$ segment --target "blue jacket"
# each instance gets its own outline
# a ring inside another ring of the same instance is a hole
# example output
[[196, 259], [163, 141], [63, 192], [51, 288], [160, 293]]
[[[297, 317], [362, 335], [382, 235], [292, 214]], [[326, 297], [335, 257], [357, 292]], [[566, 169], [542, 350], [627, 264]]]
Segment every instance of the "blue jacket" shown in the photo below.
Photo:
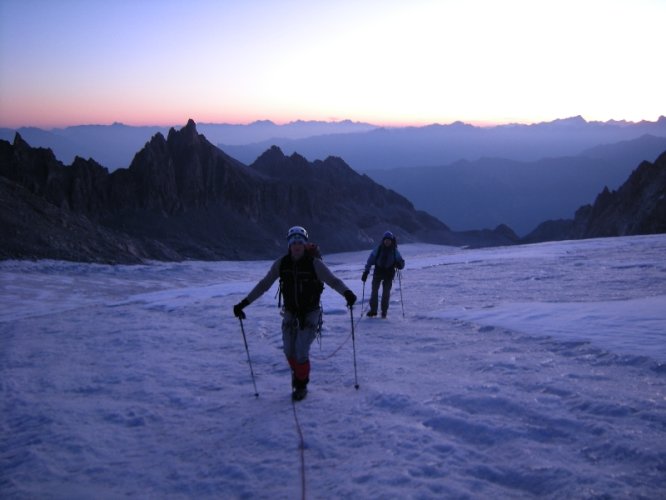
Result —
[[388, 277], [393, 278], [396, 269], [404, 269], [405, 262], [395, 244], [389, 247], [385, 247], [382, 242], [380, 245], [373, 249], [368, 258], [365, 268], [365, 272], [369, 273], [370, 269], [374, 264], [375, 268], [375, 274], [379, 274]]

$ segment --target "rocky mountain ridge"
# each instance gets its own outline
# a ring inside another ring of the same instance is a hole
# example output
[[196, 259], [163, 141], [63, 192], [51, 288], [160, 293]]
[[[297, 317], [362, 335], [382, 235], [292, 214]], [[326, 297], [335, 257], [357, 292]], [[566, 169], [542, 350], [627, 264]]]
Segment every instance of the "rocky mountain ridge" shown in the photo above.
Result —
[[594, 203], [582, 206], [576, 211], [574, 219], [564, 219], [547, 221], [541, 224], [522, 240], [526, 242], [533, 242], [572, 239], [666, 233], [666, 151], [653, 162], [643, 161], [617, 190], [612, 191], [606, 188], [597, 196]]
[[272, 258], [285, 250], [284, 233], [289, 225], [305, 225], [326, 253], [368, 248], [387, 228], [393, 230], [403, 242], [419, 241], [460, 245], [483, 245], [509, 243], [512, 236], [507, 230], [455, 233], [434, 217], [416, 210], [407, 199], [354, 172], [340, 157], [311, 162], [296, 154], [286, 157], [279, 148], [270, 148], [249, 167], [229, 156], [198, 134], [195, 123], [191, 120], [179, 131], [171, 129], [166, 138], [158, 132], [135, 156], [129, 167], [111, 172], [91, 159], [76, 158], [70, 166], [63, 165], [49, 149], [32, 148], [17, 134], [13, 144], [0, 140], [0, 171], [3, 202], [0, 206], [0, 225], [3, 235], [0, 258], [43, 258], [111, 262], [138, 262], [148, 259], [173, 260], [198, 259], [202, 260]]

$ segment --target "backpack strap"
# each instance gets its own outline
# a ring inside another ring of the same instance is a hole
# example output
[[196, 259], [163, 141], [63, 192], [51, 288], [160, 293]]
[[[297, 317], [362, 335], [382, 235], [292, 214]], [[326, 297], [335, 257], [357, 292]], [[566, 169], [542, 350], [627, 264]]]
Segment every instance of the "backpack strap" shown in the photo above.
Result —
[[[281, 291], [282, 287], [282, 277], [280, 272], [280, 276], [278, 282], [277, 296], [278, 300], [278, 308], [282, 307], [281, 301], [282, 295]], [[288, 254], [281, 258], [280, 268], [281, 270], [283, 263], [284, 259], [289, 257], [289, 254]]]

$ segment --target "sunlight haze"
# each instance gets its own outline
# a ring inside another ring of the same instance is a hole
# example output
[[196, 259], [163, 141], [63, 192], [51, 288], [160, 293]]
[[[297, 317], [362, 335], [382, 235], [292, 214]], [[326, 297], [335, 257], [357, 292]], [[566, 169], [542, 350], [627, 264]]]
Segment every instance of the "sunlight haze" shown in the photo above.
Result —
[[296, 120], [351, 120], [391, 126], [463, 121], [472, 124], [531, 123], [581, 115], [587, 120], [654, 120], [666, 113], [662, 29], [666, 16], [666, 2], [658, 0], [458, 1], [343, 0], [334, 2], [290, 1], [96, 1], [0, 0], [0, 127], [56, 127], [81, 124], [178, 125], [190, 118], [203, 123], [244, 123], [268, 119], [280, 124]]

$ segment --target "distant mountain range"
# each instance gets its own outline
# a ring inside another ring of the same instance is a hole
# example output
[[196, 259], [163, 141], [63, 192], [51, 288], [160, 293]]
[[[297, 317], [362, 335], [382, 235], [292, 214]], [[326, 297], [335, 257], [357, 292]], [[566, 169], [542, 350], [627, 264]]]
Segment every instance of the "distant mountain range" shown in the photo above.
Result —
[[[581, 116], [530, 125], [502, 125], [491, 127], [478, 127], [458, 122], [446, 125], [435, 124], [421, 127], [382, 128], [371, 124], [346, 121], [335, 122], [299, 121], [281, 125], [268, 121], [259, 121], [246, 125], [224, 124], [197, 124], [199, 132], [231, 156], [246, 164], [251, 163], [274, 144], [288, 156], [296, 152], [310, 161], [320, 160], [332, 156], [341, 157], [357, 172], [401, 167], [440, 166], [462, 160], [473, 161], [483, 158], [500, 158], [519, 161], [534, 161], [549, 157], [575, 156], [587, 149], [600, 145], [635, 139], [644, 134], [666, 137], [666, 117], [662, 116], [656, 122], [644, 121], [635, 123], [622, 121], [587, 122]], [[75, 157], [92, 158], [111, 170], [128, 167], [136, 153], [157, 133], [167, 136], [170, 127], [129, 126], [117, 123], [110, 125], [84, 125], [47, 130], [30, 127], [15, 129], [0, 128], [0, 139], [12, 142], [16, 132], [32, 146], [49, 148], [65, 164], [71, 163]]]
[[462, 160], [448, 165], [432, 167], [408, 167], [389, 170], [372, 170], [367, 174], [379, 183], [398, 192], [414, 202], [416, 207], [432, 214], [457, 231], [495, 227], [500, 224], [508, 224], [519, 236], [524, 236], [545, 220], [571, 217], [580, 206], [587, 203], [605, 188], [616, 189], [624, 182], [635, 167], [643, 161], [654, 161], [666, 148], [666, 137], [645, 135], [636, 139], [599, 146], [586, 150], [575, 156], [545, 158], [532, 161], [521, 161], [498, 158], [484, 158], [473, 161]]
[[492, 127], [477, 127], [458, 122], [448, 125], [433, 125], [421, 127], [389, 128], [380, 128], [366, 132], [316, 136], [296, 140], [275, 138], [257, 143], [244, 145], [218, 144], [224, 151], [243, 162], [251, 162], [270, 145], [278, 145], [287, 155], [296, 152], [311, 160], [332, 155], [342, 157], [355, 170], [361, 172], [402, 167], [441, 166], [462, 160], [473, 161], [483, 158], [499, 158], [518, 161], [536, 161], [544, 158], [574, 156], [595, 146], [636, 139], [644, 135], [666, 137], [666, 117], [662, 116], [655, 122], [644, 121], [635, 123], [621, 121], [597, 122], [588, 122], [581, 117], [576, 117], [531, 125], [503, 125]]
[[424, 212], [417, 211], [408, 200], [354, 171], [340, 158], [330, 157], [323, 161], [310, 162], [295, 153], [286, 157], [278, 147], [269, 148], [252, 165], [247, 166], [224, 153], [198, 133], [194, 121], [179, 130], [171, 129], [166, 138], [158, 132], [136, 155], [129, 168], [110, 172], [93, 160], [75, 159], [70, 166], [63, 165], [49, 149], [31, 147], [17, 134], [13, 142], [0, 141], [0, 227], [3, 237], [0, 246], [0, 258], [39, 258], [107, 262], [139, 262], [145, 259], [173, 260], [194, 259], [204, 260], [270, 258], [285, 252], [285, 232], [290, 225], [305, 225], [325, 253], [370, 248], [386, 229], [394, 231], [402, 243], [419, 241], [458, 245], [491, 245], [511, 243], [516, 237], [506, 227], [495, 231], [452, 232], [440, 221]]

